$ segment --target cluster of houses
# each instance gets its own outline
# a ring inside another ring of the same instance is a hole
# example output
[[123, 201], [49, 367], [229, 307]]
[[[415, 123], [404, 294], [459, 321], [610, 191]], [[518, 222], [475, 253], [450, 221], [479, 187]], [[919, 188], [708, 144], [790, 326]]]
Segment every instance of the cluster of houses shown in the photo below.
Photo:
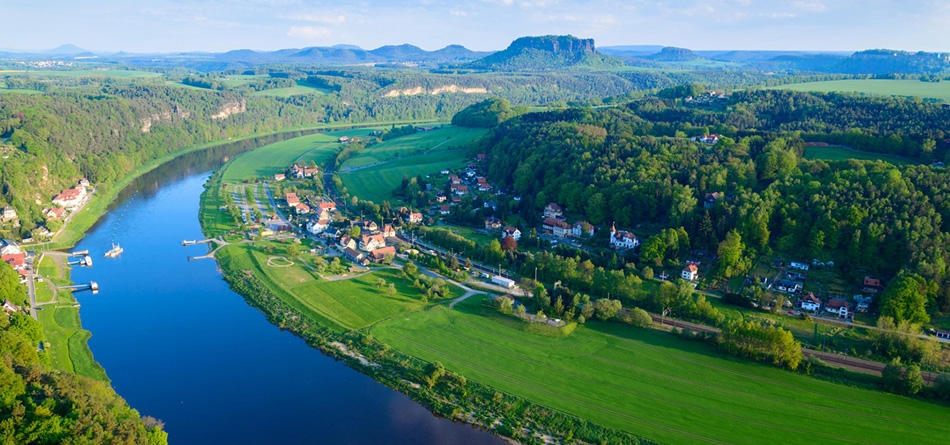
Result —
[[542, 215], [542, 229], [547, 233], [559, 238], [590, 236], [594, 234], [594, 226], [584, 221], [578, 221], [573, 224], [568, 224], [564, 214], [564, 210], [558, 203], [550, 202], [544, 209]]
[[396, 237], [396, 232], [392, 225], [388, 224], [383, 225], [382, 229], [373, 221], [365, 220], [361, 221], [351, 221], [351, 226], [357, 226], [361, 228], [359, 240], [344, 234], [338, 237], [336, 244], [346, 258], [355, 263], [366, 265], [371, 262], [382, 263], [389, 261], [397, 254], [394, 245], [388, 245], [387, 239]]
[[[820, 298], [809, 292], [800, 299], [798, 303], [799, 307], [804, 311], [818, 313], [822, 311], [827, 314], [846, 319], [854, 317], [854, 308], [851, 303], [842, 298], [833, 298], [824, 303]], [[868, 306], [869, 300], [862, 299], [858, 304], [860, 305], [859, 311], [866, 312]]]
[[319, 174], [319, 169], [316, 167], [312, 167], [303, 165], [299, 165], [295, 163], [283, 173], [278, 173], [274, 175], [274, 181], [282, 181], [288, 178], [299, 179], [311, 178]]
[[16, 243], [7, 239], [0, 239], [0, 260], [8, 264], [21, 275], [21, 281], [25, 282], [28, 272], [26, 262], [26, 255]]

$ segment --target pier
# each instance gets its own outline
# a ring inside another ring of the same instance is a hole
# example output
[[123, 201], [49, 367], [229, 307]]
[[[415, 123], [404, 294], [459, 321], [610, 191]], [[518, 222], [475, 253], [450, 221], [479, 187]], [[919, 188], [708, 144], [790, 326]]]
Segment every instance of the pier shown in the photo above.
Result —
[[84, 267], [92, 267], [93, 264], [91, 256], [87, 255], [75, 260], [70, 260], [66, 263], [70, 265], [70, 266], [74, 266], [78, 265]]
[[78, 284], [66, 286], [59, 286], [58, 289], [61, 289], [77, 291], [83, 291], [90, 290], [94, 294], [98, 293], [99, 287], [96, 281], [91, 281], [86, 284]]
[[71, 256], [89, 256], [89, 251], [87, 248], [86, 250], [76, 251], [72, 252], [67, 255]]
[[218, 241], [215, 239], [205, 239], [203, 240], [183, 240], [182, 242], [182, 246], [185, 246], [201, 244], [205, 244]]

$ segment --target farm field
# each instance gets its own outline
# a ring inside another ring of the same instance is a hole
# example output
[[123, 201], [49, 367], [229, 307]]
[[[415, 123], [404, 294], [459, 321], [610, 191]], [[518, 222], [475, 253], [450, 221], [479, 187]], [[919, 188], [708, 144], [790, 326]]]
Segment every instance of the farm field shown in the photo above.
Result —
[[[494, 310], [483, 307], [474, 296], [452, 310], [442, 307], [389, 320], [370, 328], [375, 338], [402, 351], [430, 361], [440, 360], [447, 369], [509, 393], [609, 426], [620, 428], [661, 442], [676, 443], [774, 443], [778, 436], [783, 443], [847, 442], [862, 443], [941, 443], [950, 433], [950, 408], [889, 394], [843, 386], [759, 364], [719, 355], [704, 344], [686, 341], [659, 331], [637, 329], [622, 325], [591, 322], [564, 338], [539, 337], [497, 321]], [[833, 418], [847, 419], [840, 422], [828, 422]]]
[[438, 151], [423, 155], [413, 156], [344, 173], [339, 176], [350, 195], [357, 196], [362, 200], [368, 200], [378, 204], [385, 200], [394, 200], [390, 192], [401, 183], [403, 176], [411, 177], [436, 173], [443, 169], [455, 169], [464, 165], [466, 150], [462, 149], [446, 151]]
[[445, 126], [428, 132], [403, 136], [371, 146], [344, 162], [342, 166], [343, 170], [350, 168], [372, 164], [424, 153], [428, 150], [436, 149], [444, 151], [456, 148], [463, 148], [486, 133], [485, 129], [473, 129], [449, 126]]
[[[271, 177], [276, 173], [282, 172], [304, 154], [310, 156], [320, 164], [320, 157], [324, 159], [332, 155], [339, 146], [335, 142], [338, 136], [328, 133], [319, 133], [268, 145], [244, 154], [234, 160], [223, 175], [224, 182], [261, 177]], [[322, 156], [315, 156], [318, 152]]]
[[906, 96], [937, 99], [950, 102], [950, 83], [944, 82], [922, 82], [918, 80], [863, 79], [861, 80], [845, 80], [814, 82], [784, 85], [772, 87], [769, 89], [784, 89], [796, 91], [817, 92], [849, 92], [880, 95]]
[[863, 160], [880, 160], [897, 165], [902, 165], [913, 164], [914, 162], [908, 159], [903, 158], [880, 153], [867, 152], [855, 150], [843, 147], [818, 147], [810, 146], [805, 148], [804, 158], [810, 160], [819, 159], [823, 160], [836, 161], [852, 159]]
[[[252, 270], [274, 294], [309, 317], [329, 327], [339, 330], [358, 329], [399, 314], [418, 310], [423, 307], [417, 291], [399, 270], [383, 269], [352, 278], [334, 281], [322, 279], [295, 259], [293, 265], [287, 266], [286, 260], [267, 262], [271, 257], [283, 255], [279, 253], [272, 255], [265, 254], [260, 245], [242, 244], [228, 246], [220, 251], [217, 257], [224, 264], [230, 264], [226, 269]], [[397, 292], [390, 296], [385, 289], [376, 288], [376, 282], [381, 279], [393, 284]]]
[[[466, 146], [485, 134], [485, 130], [448, 127], [426, 133], [404, 136], [372, 146], [345, 162], [342, 167], [340, 177], [349, 194], [378, 204], [385, 200], [392, 200], [391, 192], [401, 181], [404, 176], [412, 177], [437, 173], [443, 169], [455, 169], [463, 166], [467, 150]], [[423, 152], [434, 149], [427, 153]]]

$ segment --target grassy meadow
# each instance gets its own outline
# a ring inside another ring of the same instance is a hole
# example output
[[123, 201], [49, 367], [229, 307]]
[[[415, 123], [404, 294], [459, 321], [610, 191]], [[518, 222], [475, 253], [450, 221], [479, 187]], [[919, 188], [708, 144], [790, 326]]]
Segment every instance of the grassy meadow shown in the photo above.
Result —
[[272, 177], [276, 173], [283, 172], [302, 156], [306, 156], [320, 164], [322, 160], [330, 157], [338, 148], [336, 141], [337, 137], [327, 133], [319, 133], [272, 144], [257, 149], [242, 155], [229, 165], [223, 177], [224, 182], [263, 177]]
[[401, 181], [404, 176], [412, 177], [437, 173], [443, 169], [455, 169], [465, 165], [467, 145], [485, 135], [485, 130], [454, 127], [447, 127], [426, 133], [420, 133], [401, 137], [369, 147], [343, 164], [340, 176], [343, 183], [350, 195], [378, 203], [384, 200], [392, 200], [391, 192]]
[[928, 98], [950, 101], [950, 82], [922, 82], [918, 80], [859, 79], [843, 80], [801, 83], [784, 85], [772, 87], [769, 89], [783, 89], [808, 92], [848, 92], [879, 95], [889, 95]]
[[[92, 334], [81, 327], [78, 303], [70, 292], [60, 290], [57, 295], [57, 303], [43, 305], [37, 312], [38, 319], [42, 325], [49, 347], [48, 351], [54, 368], [105, 382], [109, 381], [104, 369], [94, 360], [93, 355], [87, 343]], [[41, 303], [51, 301], [53, 297], [51, 282], [60, 285], [70, 285], [68, 271], [63, 270], [49, 257], [44, 257], [37, 271], [46, 278], [43, 283], [37, 283], [37, 301]]]
[[[264, 243], [229, 245], [219, 251], [216, 257], [229, 270], [252, 270], [265, 286], [277, 296], [306, 316], [332, 329], [343, 331], [363, 328], [393, 316], [421, 309], [424, 305], [420, 301], [419, 291], [413, 288], [410, 281], [398, 270], [382, 269], [345, 279], [333, 281], [321, 278], [309, 268], [301, 264], [301, 260], [293, 260], [294, 264], [288, 267], [276, 267], [268, 263], [268, 259], [282, 254], [267, 255], [263, 250]], [[385, 289], [375, 287], [379, 279], [393, 284], [398, 292], [390, 296]], [[279, 245], [276, 252], [281, 252]]]
[[375, 338], [399, 350], [429, 361], [439, 360], [450, 370], [502, 390], [608, 426], [614, 427], [666, 443], [774, 443], [780, 437], [782, 443], [941, 443], [950, 433], [950, 408], [884, 393], [843, 386], [759, 364], [720, 355], [704, 344], [687, 341], [658, 331], [592, 322], [566, 337], [535, 335], [502, 322], [474, 297], [451, 309], [440, 307], [379, 323], [370, 330]]
[[817, 147], [811, 146], [805, 148], [804, 158], [811, 160], [818, 159], [832, 161], [837, 161], [853, 159], [862, 160], [880, 160], [897, 165], [905, 165], [915, 163], [908, 159], [881, 153], [869, 152], [849, 149], [844, 147], [836, 147], [832, 146], [826, 147]]

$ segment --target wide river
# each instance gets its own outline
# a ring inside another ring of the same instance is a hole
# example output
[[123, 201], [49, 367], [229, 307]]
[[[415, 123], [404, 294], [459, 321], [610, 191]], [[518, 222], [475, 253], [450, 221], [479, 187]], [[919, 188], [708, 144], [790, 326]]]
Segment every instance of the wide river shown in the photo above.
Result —
[[[269, 444], [302, 443], [341, 444], [461, 444], [504, 443], [501, 439], [472, 427], [435, 416], [404, 395], [385, 386], [306, 345], [301, 339], [270, 324], [264, 316], [228, 288], [213, 260], [188, 261], [186, 257], [206, 253], [205, 246], [181, 247], [182, 239], [202, 239], [197, 214], [202, 185], [215, 167], [254, 144], [264, 144], [273, 140], [258, 140], [187, 155], [172, 161], [135, 181], [76, 248], [91, 250], [95, 267], [72, 270], [75, 283], [98, 281], [100, 294], [78, 293], [83, 327], [93, 333], [89, 343], [97, 361], [103, 365], [117, 392], [143, 414], [164, 420], [172, 444]], [[114, 241], [126, 250], [117, 259], [102, 258]]]

